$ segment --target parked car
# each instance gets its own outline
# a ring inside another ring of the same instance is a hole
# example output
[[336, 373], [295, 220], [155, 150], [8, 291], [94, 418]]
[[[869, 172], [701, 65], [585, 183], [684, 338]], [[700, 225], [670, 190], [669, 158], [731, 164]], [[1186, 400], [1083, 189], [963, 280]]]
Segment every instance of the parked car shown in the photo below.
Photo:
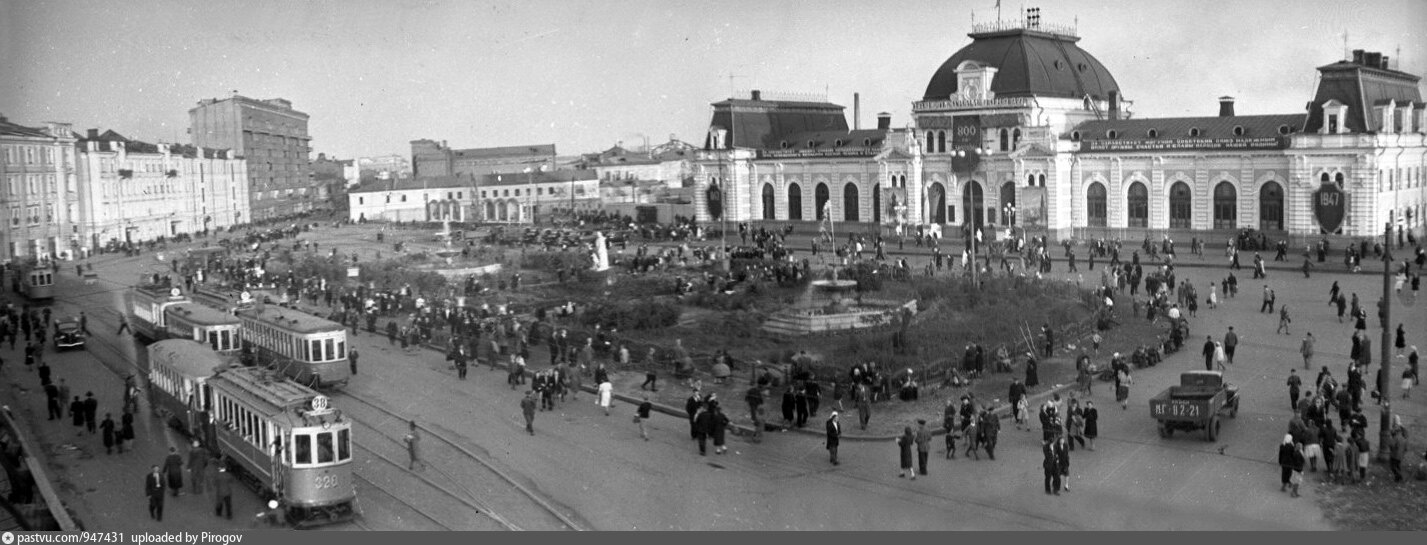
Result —
[[55, 321], [56, 332], [54, 338], [55, 345], [57, 350], [61, 351], [73, 348], [85, 348], [86, 336], [82, 330], [79, 321], [75, 318], [69, 318], [62, 318]]

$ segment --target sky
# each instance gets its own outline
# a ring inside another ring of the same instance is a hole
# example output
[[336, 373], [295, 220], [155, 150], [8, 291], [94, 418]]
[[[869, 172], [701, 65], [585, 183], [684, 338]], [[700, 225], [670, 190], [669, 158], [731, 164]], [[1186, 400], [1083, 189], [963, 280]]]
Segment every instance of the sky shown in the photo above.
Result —
[[[876, 112], [891, 112], [894, 127], [909, 124], [911, 103], [921, 98], [934, 71], [968, 42], [971, 23], [996, 19], [995, 0], [824, 0], [820, 1], [728, 0], [693, 2], [679, 0], [331, 1], [126, 0], [118, 2], [55, 0], [0, 0], [0, 114], [26, 126], [51, 121], [72, 122], [77, 130], [100, 127], [143, 141], [187, 142], [188, 112], [200, 99], [241, 95], [259, 99], [283, 97], [309, 116], [313, 151], [340, 158], [410, 153], [410, 140], [428, 138], [459, 148], [555, 143], [561, 156], [600, 151], [623, 141], [627, 148], [676, 138], [701, 145], [713, 103], [739, 90], [815, 93], [846, 107], [851, 126], [853, 92], [861, 93], [863, 126], [875, 126]], [[1018, 19], [1022, 7], [1041, 7], [1042, 22], [1077, 25], [1081, 47], [1102, 62], [1114, 77], [1137, 118], [1217, 114], [1219, 95], [1235, 96], [1238, 115], [1301, 112], [1315, 90], [1318, 66], [1344, 59], [1344, 33], [1350, 48], [1384, 52], [1400, 70], [1422, 76], [1427, 69], [1427, 2], [1414, 0], [1136, 1], [1047, 0], [1034, 3], [1004, 2], [1001, 19]]]

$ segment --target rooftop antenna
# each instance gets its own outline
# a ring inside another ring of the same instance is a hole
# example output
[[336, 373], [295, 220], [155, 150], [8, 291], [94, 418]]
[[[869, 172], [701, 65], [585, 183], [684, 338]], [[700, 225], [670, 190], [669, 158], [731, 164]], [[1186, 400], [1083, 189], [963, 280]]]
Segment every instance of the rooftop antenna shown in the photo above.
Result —
[[1348, 41], [1349, 35], [1346, 29], [1343, 34], [1343, 42], [1344, 46], [1343, 53], [1343, 61], [1349, 60], [1349, 48]]
[[1396, 48], [1395, 53], [1393, 60], [1395, 63], [1394, 68], [1395, 70], [1400, 69], [1401, 53], [1401, 48], [1399, 43]]

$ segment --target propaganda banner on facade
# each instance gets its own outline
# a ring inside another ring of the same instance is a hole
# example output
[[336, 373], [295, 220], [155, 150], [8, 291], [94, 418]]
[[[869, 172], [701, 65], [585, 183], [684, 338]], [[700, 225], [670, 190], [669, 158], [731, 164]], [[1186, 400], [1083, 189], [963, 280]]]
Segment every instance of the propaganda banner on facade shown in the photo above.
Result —
[[723, 197], [722, 192], [717, 184], [710, 184], [706, 192], [706, 197], [707, 211], [711, 218], [716, 221], [721, 219], [723, 211]]
[[907, 224], [907, 190], [903, 188], [893, 188], [883, 187], [880, 196], [882, 209], [881, 216], [885, 224]]
[[1016, 219], [1019, 225], [1026, 227], [1044, 227], [1046, 223], [1046, 187], [1026, 187], [1021, 189], [1021, 201], [1016, 211]]
[[1313, 206], [1314, 216], [1321, 228], [1329, 234], [1337, 233], [1341, 227], [1346, 215], [1346, 195], [1340, 187], [1333, 183], [1325, 183], [1313, 195]]
[[969, 173], [974, 172], [978, 165], [980, 156], [974, 151], [982, 145], [982, 129], [981, 116], [972, 115], [968, 116], [959, 115], [953, 118], [952, 137], [952, 147], [957, 153], [952, 154], [952, 163], [953, 171], [959, 173]]

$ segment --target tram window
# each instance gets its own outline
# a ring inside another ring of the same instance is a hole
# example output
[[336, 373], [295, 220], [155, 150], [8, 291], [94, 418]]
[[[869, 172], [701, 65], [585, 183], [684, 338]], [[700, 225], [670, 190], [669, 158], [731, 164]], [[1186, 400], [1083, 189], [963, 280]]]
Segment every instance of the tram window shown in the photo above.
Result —
[[344, 461], [351, 459], [350, 429], [342, 429], [337, 432], [338, 448], [338, 461]]
[[294, 435], [295, 446], [294, 447], [294, 465], [301, 464], [311, 464], [311, 436], [307, 435]]
[[334, 348], [335, 340], [330, 338], [325, 340], [325, 358], [323, 358], [323, 361], [331, 360], [335, 359], [336, 352]]
[[318, 456], [317, 463], [330, 463], [334, 461], [334, 455], [333, 434], [329, 432], [316, 433], [318, 450], [317, 451]]
[[218, 334], [216, 331], [209, 331], [208, 334], [208, 339], [212, 349], [216, 350], [220, 349]]
[[322, 360], [321, 353], [321, 340], [314, 340], [310, 342], [310, 352], [306, 356], [306, 361], [318, 361]]
[[275, 456], [279, 455], [283, 453], [283, 436], [280, 434], [274, 438], [272, 445], [273, 448], [272, 453]]
[[335, 359], [340, 360], [346, 359], [347, 355], [345, 349], [345, 340], [337, 342], [337, 353]]

